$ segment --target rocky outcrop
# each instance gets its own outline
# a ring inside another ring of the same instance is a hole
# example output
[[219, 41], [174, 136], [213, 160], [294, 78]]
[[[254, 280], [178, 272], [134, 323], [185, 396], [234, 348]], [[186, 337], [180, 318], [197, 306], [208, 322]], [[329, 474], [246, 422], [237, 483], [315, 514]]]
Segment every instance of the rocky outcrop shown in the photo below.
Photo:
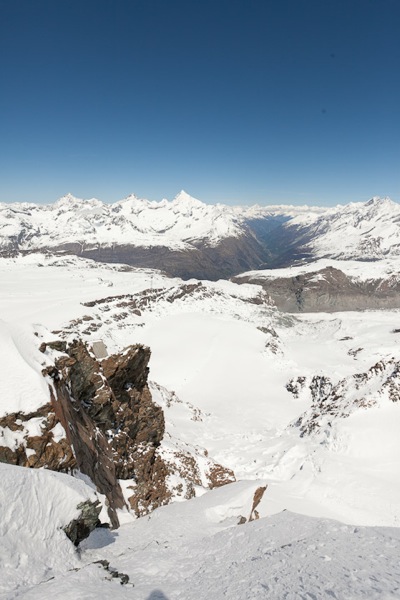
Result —
[[311, 378], [301, 377], [290, 380], [286, 386], [287, 390], [297, 398], [308, 399], [311, 403], [311, 407], [296, 420], [291, 426], [299, 429], [301, 437], [306, 436], [312, 436], [316, 438], [327, 439], [333, 426], [337, 420], [346, 418], [359, 409], [366, 409], [377, 406], [383, 398], [395, 403], [400, 402], [400, 362], [393, 359], [380, 361], [363, 373], [357, 373], [334, 384], [330, 378], [326, 376], [316, 375]]
[[14, 443], [9, 446], [0, 444], [0, 462], [34, 468], [45, 467], [55, 471], [70, 472], [77, 467], [75, 455], [70, 444], [66, 438], [64, 429], [62, 428], [51, 403], [47, 403], [34, 412], [28, 413], [10, 413], [0, 418], [0, 427], [5, 432], [13, 433]]
[[238, 237], [225, 238], [215, 245], [209, 244], [207, 240], [199, 240], [192, 243], [190, 248], [177, 250], [164, 246], [156, 246], [144, 247], [132, 245], [116, 244], [109, 246], [97, 244], [95, 247], [89, 248], [81, 244], [68, 244], [58, 247], [46, 249], [54, 253], [67, 253], [105, 263], [121, 263], [136, 267], [158, 269], [172, 277], [176, 276], [186, 280], [191, 278], [215, 280], [226, 277], [254, 268], [259, 268], [267, 259], [263, 246], [249, 233]]
[[[55, 360], [55, 365], [44, 370], [44, 375], [49, 377], [51, 402], [39, 408], [34, 414], [10, 414], [0, 419], [0, 426], [21, 434], [14, 447], [0, 446], [0, 461], [30, 467], [44, 467], [63, 472], [72, 472], [77, 469], [90, 478], [100, 492], [107, 498], [111, 523], [114, 527], [118, 526], [117, 510], [127, 506], [118, 479], [132, 479], [139, 483], [135, 488], [136, 504], [143, 502], [148, 509], [164, 503], [167, 494], [159, 482], [166, 480], [159, 457], [154, 456], [164, 433], [164, 420], [162, 410], [153, 403], [147, 385], [148, 363], [151, 350], [140, 345], [132, 346], [119, 355], [110, 356], [101, 364], [80, 340], [67, 346], [65, 342], [41, 345], [41, 351], [46, 352], [48, 347], [67, 352]], [[35, 435], [31, 435], [33, 422], [35, 425]]]
[[88, 500], [76, 506], [80, 512], [79, 516], [68, 524], [63, 529], [67, 536], [73, 543], [77, 547], [82, 540], [86, 539], [93, 530], [100, 524], [99, 517], [101, 510], [101, 506], [100, 502], [93, 502]]
[[56, 396], [55, 406], [60, 420], [64, 426], [75, 450], [78, 468], [87, 475], [106, 496], [112, 509], [122, 508], [125, 504], [118, 479], [133, 479], [137, 484], [135, 488], [136, 503], [147, 509], [154, 508], [167, 500], [165, 491], [159, 482], [165, 479], [160, 474], [160, 461], [155, 453], [164, 433], [164, 420], [162, 410], [153, 403], [147, 386], [148, 364], [151, 350], [140, 345], [131, 346], [121, 354], [111, 356], [100, 363], [81, 341], [76, 341], [67, 348], [68, 357], [62, 357], [56, 361], [56, 373], [50, 373], [53, 379]]
[[[166, 432], [162, 407], [154, 403], [147, 383], [150, 349], [141, 345], [130, 346], [121, 353], [99, 360], [80, 339], [68, 344], [62, 340], [48, 343], [42, 343], [39, 349], [49, 357], [54, 357], [54, 364], [44, 369], [43, 374], [48, 378], [51, 401], [30, 414], [14, 413], [0, 418], [1, 435], [9, 442], [0, 447], [0, 461], [28, 467], [44, 467], [68, 473], [78, 470], [89, 478], [106, 498], [111, 526], [118, 527], [117, 510], [129, 507], [138, 517], [178, 497], [191, 498], [195, 493], [195, 486], [216, 487], [235, 480], [234, 474], [210, 459], [204, 460], [193, 447], [185, 449], [170, 441], [168, 452], [160, 446]], [[123, 493], [119, 480], [128, 480]], [[198, 463], [199, 459], [206, 463], [201, 472]], [[79, 522], [71, 528], [80, 529], [84, 526]]]
[[272, 273], [268, 278], [255, 274], [243, 275], [232, 278], [235, 283], [249, 283], [261, 285], [271, 298], [279, 310], [292, 313], [307, 312], [329, 312], [374, 309], [388, 309], [400, 307], [400, 277], [394, 275], [386, 279], [381, 278], [364, 281], [359, 281], [347, 275], [340, 270], [333, 267], [327, 267], [320, 270], [302, 274], [292, 277], [281, 277], [273, 278]]

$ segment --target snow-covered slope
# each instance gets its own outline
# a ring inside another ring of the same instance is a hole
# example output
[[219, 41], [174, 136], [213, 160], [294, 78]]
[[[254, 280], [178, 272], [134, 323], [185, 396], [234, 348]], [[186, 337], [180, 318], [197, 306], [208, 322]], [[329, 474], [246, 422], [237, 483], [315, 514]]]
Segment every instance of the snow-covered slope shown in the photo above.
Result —
[[54, 578], [55, 575], [64, 573], [69, 569], [79, 566], [79, 560], [72, 544], [62, 529], [80, 515], [79, 505], [86, 502], [96, 502], [98, 499], [95, 492], [82, 481], [72, 477], [50, 471], [18, 467], [1, 463], [0, 468], [1, 485], [0, 490], [0, 533], [2, 541], [0, 547], [0, 596], [4, 598], [2, 592], [25, 586], [29, 587]]
[[[1, 414], [34, 406], [41, 395], [40, 370], [50, 357], [38, 354], [38, 347], [53, 336], [65, 340], [79, 337], [88, 342], [104, 340], [110, 354], [136, 342], [151, 346], [150, 375], [153, 399], [164, 409], [167, 435], [159, 451], [167, 457], [178, 439], [182, 447], [233, 470], [238, 482], [204, 494], [204, 487], [195, 490], [201, 497], [166, 507], [116, 531], [98, 530], [82, 548], [80, 565], [70, 564], [50, 582], [17, 588], [18, 578], [8, 583], [6, 571], [1, 573], [6, 598], [81, 598], [102, 597], [154, 599], [262, 598], [268, 595], [274, 598], [395, 598], [399, 588], [398, 560], [399, 542], [398, 529], [367, 528], [363, 526], [397, 526], [400, 521], [400, 474], [396, 461], [399, 451], [400, 404], [398, 400], [399, 310], [291, 316], [275, 310], [261, 286], [224, 281], [204, 282], [169, 279], [154, 271], [129, 269], [116, 265], [102, 265], [76, 257], [31, 255], [0, 259], [0, 310], [3, 321], [0, 335], [7, 360], [1, 367]], [[257, 508], [260, 520], [236, 527], [240, 517], [250, 517], [255, 490], [268, 486]], [[106, 560], [135, 587], [122, 585], [98, 560]], [[46, 549], [39, 546], [42, 564], [50, 560]], [[24, 384], [29, 380], [34, 393], [31, 398]], [[42, 570], [33, 583], [47, 579]], [[14, 372], [20, 369], [24, 376], [19, 381]], [[6, 543], [19, 544], [17, 535]]]
[[370, 528], [347, 526], [336, 521], [299, 516], [286, 511], [272, 516], [270, 512], [261, 512], [264, 518], [238, 526], [238, 515], [249, 512], [254, 488], [246, 481], [213, 492], [184, 506], [172, 506], [157, 510], [147, 523], [138, 522], [123, 529], [114, 544], [102, 548], [102, 539], [94, 534], [86, 545], [85, 560], [106, 556], [115, 568], [128, 574], [135, 587], [130, 592], [130, 597], [139, 600], [204, 600], [212, 598], [216, 600], [259, 600], [269, 598], [276, 600], [347, 599], [394, 599], [398, 593], [400, 571], [397, 554], [400, 546], [400, 530], [393, 528]]
[[400, 252], [400, 205], [387, 198], [375, 197], [365, 203], [355, 203], [330, 209], [321, 215], [305, 213], [294, 218], [284, 226], [288, 233], [293, 236], [292, 244], [297, 245], [297, 252], [308, 252], [315, 258], [324, 258], [328, 257], [340, 259], [367, 260], [375, 260], [390, 256], [398, 256]]
[[145, 200], [132, 195], [113, 204], [106, 204], [96, 199], [82, 200], [68, 194], [51, 205], [11, 204], [1, 206], [0, 221], [0, 228], [3, 247], [17, 242], [19, 248], [26, 251], [46, 247], [51, 248], [65, 244], [76, 243], [88, 246], [102, 244], [106, 245], [161, 246], [183, 250], [189, 247], [192, 241], [205, 239], [212, 245], [227, 237], [236, 236], [243, 234], [240, 222], [240, 217], [227, 207], [220, 205], [207, 205], [181, 191], [172, 201], [163, 200], [159, 202]]
[[[116, 533], [98, 528], [81, 546], [80, 555], [66, 561], [64, 570], [34, 571], [38, 564], [47, 564], [50, 557], [43, 544], [37, 546], [34, 561], [23, 564], [12, 573], [19, 576], [20, 587], [15, 589], [16, 580], [3, 579], [3, 600], [39, 600], [57, 598], [64, 600], [84, 600], [112, 597], [116, 600], [236, 600], [259, 600], [267, 598], [294, 600], [314, 599], [393, 600], [398, 597], [400, 574], [398, 555], [400, 544], [400, 529], [394, 528], [348, 526], [333, 520], [306, 517], [286, 511], [276, 514], [262, 510], [258, 520], [237, 526], [241, 516], [249, 516], [259, 483], [242, 481], [213, 491], [202, 497], [186, 503], [157, 509], [150, 517], [123, 526]], [[28, 509], [30, 497], [29, 493], [20, 504]], [[23, 572], [30, 583], [24, 587]], [[58, 555], [65, 556], [64, 548], [60, 547]]]

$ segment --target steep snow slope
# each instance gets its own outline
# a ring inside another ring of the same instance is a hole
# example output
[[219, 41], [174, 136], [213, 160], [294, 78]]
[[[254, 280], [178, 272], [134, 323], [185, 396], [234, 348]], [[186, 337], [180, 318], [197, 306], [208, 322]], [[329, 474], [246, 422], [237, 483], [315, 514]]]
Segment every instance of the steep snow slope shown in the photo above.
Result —
[[82, 481], [66, 475], [44, 470], [28, 469], [0, 463], [1, 484], [0, 489], [0, 533], [2, 541], [0, 548], [0, 593], [10, 589], [34, 585], [51, 579], [57, 574], [64, 574], [67, 570], [79, 566], [79, 560], [72, 544], [62, 529], [80, 514], [79, 505], [87, 501], [97, 502], [96, 493]]
[[284, 226], [289, 236], [292, 236], [291, 244], [299, 251], [307, 252], [314, 258], [324, 258], [328, 257], [340, 259], [367, 260], [374, 260], [383, 258], [387, 256], [398, 256], [400, 252], [400, 205], [387, 198], [375, 197], [365, 203], [355, 203], [330, 209], [321, 215], [305, 213], [294, 218]]
[[[294, 600], [313, 598], [370, 598], [395, 598], [398, 592], [400, 572], [397, 557], [400, 541], [400, 530], [394, 529], [349, 527], [337, 522], [303, 517], [286, 512], [265, 518], [237, 527], [238, 515], [248, 513], [251, 495], [248, 485], [242, 482], [213, 492], [184, 506], [173, 506], [158, 510], [146, 524], [138, 522], [122, 531], [118, 540], [105, 548], [87, 551], [86, 557], [100, 557], [108, 549], [111, 562], [117, 569], [129, 574], [135, 585], [131, 597], [155, 600], [184, 598], [188, 600], [229, 598], [233, 600], [270, 598]], [[86, 546], [95, 545], [98, 538], [93, 536]], [[129, 552], [124, 549], [128, 546], [133, 549]], [[153, 568], [143, 567], [143, 562]], [[146, 535], [146, 542], [139, 542]]]
[[11, 325], [0, 319], [0, 354], [2, 358], [2, 370], [7, 376], [0, 377], [0, 410], [10, 412], [29, 412], [39, 406], [42, 401], [43, 397], [47, 395], [47, 385], [41, 374], [41, 362], [43, 358], [37, 350], [35, 353], [34, 337], [33, 332], [17, 325]]

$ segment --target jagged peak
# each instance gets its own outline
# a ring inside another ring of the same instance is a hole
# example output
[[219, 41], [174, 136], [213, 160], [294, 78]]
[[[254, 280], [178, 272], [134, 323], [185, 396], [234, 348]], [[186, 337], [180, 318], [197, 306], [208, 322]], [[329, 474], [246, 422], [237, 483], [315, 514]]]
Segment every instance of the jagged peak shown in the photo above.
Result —
[[66, 209], [79, 206], [80, 207], [90, 206], [91, 207], [97, 207], [103, 204], [101, 201], [96, 198], [84, 199], [75, 197], [72, 193], [67, 193], [67, 194], [59, 198], [52, 206], [56, 208], [64, 208]]
[[391, 198], [387, 196], [383, 197], [377, 196], [373, 196], [370, 200], [366, 202], [365, 206], [371, 206], [390, 205], [394, 205], [396, 204]]
[[204, 203], [190, 195], [186, 191], [182, 189], [174, 198], [172, 202], [175, 204], [190, 204], [200, 206], [204, 206]]
[[131, 201], [136, 201], [141, 199], [134, 193], [131, 193], [122, 200], [122, 202]]
[[69, 192], [63, 196], [62, 196], [54, 203], [58, 205], [61, 204], [63, 204], [72, 203], [81, 201], [82, 200], [76, 197], [70, 192]]

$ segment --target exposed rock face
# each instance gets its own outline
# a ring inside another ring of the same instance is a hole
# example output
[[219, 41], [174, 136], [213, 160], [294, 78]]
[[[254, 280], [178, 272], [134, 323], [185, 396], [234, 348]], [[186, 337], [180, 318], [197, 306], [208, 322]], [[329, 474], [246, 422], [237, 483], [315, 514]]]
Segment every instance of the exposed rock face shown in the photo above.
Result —
[[340, 270], [332, 267], [328, 267], [322, 270], [303, 274], [293, 277], [266, 278], [255, 275], [245, 275], [232, 278], [237, 283], [251, 283], [261, 285], [272, 299], [278, 309], [289, 313], [306, 312], [329, 312], [355, 310], [400, 308], [400, 278], [393, 276], [387, 279], [379, 279], [364, 281], [358, 281], [348, 276]]
[[[150, 310], [155, 306], [159, 306], [163, 303], [172, 304], [180, 300], [186, 300], [190, 302], [197, 301], [201, 301], [205, 299], [212, 299], [216, 301], [227, 297], [226, 293], [220, 290], [212, 289], [201, 282], [187, 283], [170, 288], [164, 288], [146, 289], [134, 294], [128, 294], [117, 296], [111, 296], [83, 303], [84, 306], [89, 307], [100, 306], [104, 305], [107, 312], [113, 307], [129, 311], [139, 316], [146, 310]], [[265, 292], [259, 292], [252, 297], [247, 297], [244, 301], [241, 297], [236, 297], [236, 301], [259, 305], [264, 304], [270, 306], [273, 304], [270, 298]], [[85, 320], [92, 319], [92, 317], [87, 316], [79, 320], [72, 321], [73, 325], [80, 324]], [[120, 320], [127, 316], [122, 313]]]
[[[165, 481], [164, 469], [155, 453], [164, 432], [164, 420], [162, 410], [153, 403], [147, 385], [148, 363], [151, 350], [142, 346], [132, 346], [120, 355], [111, 356], [101, 365], [81, 341], [76, 341], [67, 348], [61, 344], [57, 349], [66, 349], [67, 354], [57, 359], [54, 367], [48, 368], [45, 373], [53, 379], [50, 388], [51, 403], [43, 406], [34, 414], [10, 414], [0, 420], [0, 426], [24, 434], [24, 424], [30, 429], [34, 418], [39, 435], [26, 435], [15, 448], [0, 447], [0, 461], [31, 467], [43, 466], [59, 471], [70, 472], [77, 468], [94, 482], [98, 490], [106, 496], [109, 506], [109, 514], [113, 527], [119, 526], [116, 511], [126, 505], [118, 479], [133, 479], [139, 482], [134, 494], [149, 507], [154, 507], [164, 502], [166, 493], [162, 486], [155, 484]], [[57, 425], [62, 431], [54, 437], [54, 429]]]
[[[12, 413], [0, 418], [0, 427], [12, 432], [21, 437], [19, 444], [14, 444], [13, 448], [6, 446], [0, 446], [0, 462], [22, 466], [36, 468], [44, 467], [68, 473], [77, 467], [75, 456], [70, 444], [65, 437], [65, 431], [61, 428], [62, 437], [60, 440], [60, 423], [50, 403], [41, 407], [33, 413]], [[36, 427], [32, 428], [31, 423], [35, 423]]]
[[[164, 434], [164, 420], [162, 410], [153, 403], [147, 386], [148, 364], [151, 350], [140, 345], [128, 347], [123, 354], [111, 356], [100, 364], [80, 340], [67, 347], [69, 358], [61, 358], [55, 364], [62, 376], [60, 380], [53, 376], [58, 401], [65, 410], [60, 419], [68, 430], [80, 470], [87, 474], [108, 499], [111, 507], [120, 509], [125, 505], [118, 479], [133, 479], [140, 484], [135, 490], [135, 496], [150, 509], [164, 503], [166, 492], [158, 484], [166, 478], [160, 477], [160, 462], [154, 454]], [[70, 389], [73, 405], [65, 401], [66, 381]], [[82, 423], [76, 421], [77, 406]], [[71, 405], [75, 414], [69, 411]]]
[[301, 437], [308, 436], [323, 438], [329, 437], [330, 430], [337, 420], [349, 417], [355, 411], [376, 406], [383, 397], [394, 403], [400, 402], [400, 362], [393, 358], [387, 361], [381, 360], [364, 373], [357, 373], [334, 384], [329, 377], [317, 375], [311, 378], [301, 377], [289, 381], [286, 387], [295, 397], [311, 398], [311, 408], [301, 415], [301, 417], [290, 426], [299, 428]]
[[78, 546], [80, 542], [88, 537], [91, 532], [99, 525], [99, 515], [101, 511], [101, 507], [100, 502], [95, 502], [87, 501], [78, 505], [77, 507], [80, 511], [79, 517], [73, 520], [66, 526], [63, 529], [69, 539], [73, 542], [75, 546]]
[[70, 244], [60, 247], [48, 249], [54, 252], [64, 252], [106, 263], [122, 263], [136, 267], [153, 268], [161, 270], [169, 276], [176, 276], [186, 279], [194, 278], [215, 280], [226, 277], [254, 268], [259, 268], [268, 259], [263, 247], [251, 233], [243, 236], [223, 239], [216, 245], [209, 245], [207, 240], [194, 242], [189, 250], [174, 250], [165, 246], [142, 247], [131, 245], [98, 246], [91, 248], [86, 248], [79, 244]]
[[[41, 344], [41, 351], [46, 353], [48, 348], [64, 353], [55, 360], [55, 365], [45, 369], [44, 375], [49, 377], [51, 402], [30, 414], [10, 414], [0, 419], [0, 427], [9, 432], [14, 443], [0, 446], [0, 461], [30, 467], [44, 467], [63, 472], [72, 472], [77, 469], [90, 478], [100, 492], [106, 496], [112, 527], [118, 527], [117, 510], [128, 505], [139, 517], [177, 496], [189, 498], [195, 495], [195, 486], [216, 487], [235, 480], [233, 473], [210, 459], [201, 459], [206, 465], [201, 476], [195, 448], [183, 450], [178, 445], [175, 450], [162, 451], [160, 445], [165, 433], [164, 413], [161, 407], [154, 403], [147, 382], [150, 349], [141, 345], [130, 346], [123, 352], [99, 361], [79, 339], [68, 345], [63, 341]], [[122, 491], [119, 480], [129, 480], [127, 500]], [[80, 521], [71, 528], [78, 531], [86, 527]]]

